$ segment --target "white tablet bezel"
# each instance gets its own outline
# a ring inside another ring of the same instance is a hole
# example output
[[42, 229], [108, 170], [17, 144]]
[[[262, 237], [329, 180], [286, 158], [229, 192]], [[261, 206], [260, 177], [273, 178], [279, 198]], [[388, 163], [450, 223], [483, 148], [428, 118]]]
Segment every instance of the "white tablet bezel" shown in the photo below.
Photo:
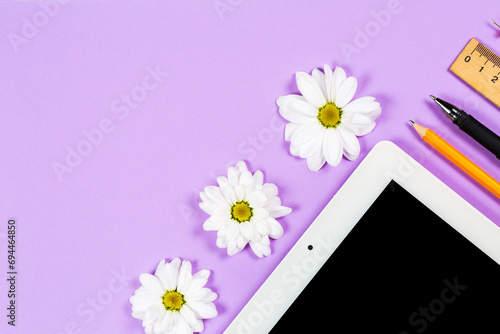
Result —
[[392, 179], [395, 181], [500, 265], [500, 229], [492, 222], [392, 142], [382, 141], [375, 146], [310, 226], [234, 320], [224, 333], [233, 334], [268, 333], [372, 204]]

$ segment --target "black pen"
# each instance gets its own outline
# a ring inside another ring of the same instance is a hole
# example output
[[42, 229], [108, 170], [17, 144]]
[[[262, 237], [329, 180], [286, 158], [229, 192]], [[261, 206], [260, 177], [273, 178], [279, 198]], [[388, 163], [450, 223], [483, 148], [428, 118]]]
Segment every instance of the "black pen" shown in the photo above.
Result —
[[500, 137], [470, 115], [450, 103], [435, 97], [431, 95], [430, 97], [434, 100], [449, 118], [462, 130], [495, 155], [500, 160]]

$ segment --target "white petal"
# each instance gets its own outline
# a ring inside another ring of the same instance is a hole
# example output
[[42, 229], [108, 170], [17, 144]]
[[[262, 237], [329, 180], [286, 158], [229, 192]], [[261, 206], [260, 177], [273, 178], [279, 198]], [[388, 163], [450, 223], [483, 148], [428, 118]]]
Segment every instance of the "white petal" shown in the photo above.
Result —
[[189, 288], [192, 281], [192, 266], [190, 261], [184, 260], [182, 263], [179, 273], [178, 283], [177, 286], [177, 290], [181, 293], [185, 293]]
[[269, 246], [270, 245], [265, 245], [261, 243], [257, 242], [251, 242], [249, 243], [251, 248], [258, 257], [261, 258], [264, 256], [268, 256], [271, 254], [271, 250]]
[[139, 279], [142, 285], [153, 294], [159, 295], [163, 295], [165, 292], [158, 278], [150, 274], [146, 273], [139, 275]]
[[[238, 184], [240, 173], [235, 167], [229, 167], [228, 170], [228, 178], [229, 184], [232, 186], [236, 186], [234, 185]], [[225, 189], [221, 189], [221, 190], [223, 193]]]
[[271, 231], [270, 228], [269, 224], [267, 223], [267, 219], [263, 220], [259, 220], [255, 223], [254, 224], [255, 230], [261, 235], [269, 235], [270, 231]]
[[211, 215], [212, 215], [218, 206], [227, 203], [222, 195], [219, 187], [213, 186], [205, 187], [204, 192], [200, 192], [200, 197], [202, 201], [199, 205], [202, 210]]
[[163, 285], [166, 290], [171, 290], [176, 288], [178, 280], [179, 270], [181, 264], [181, 260], [178, 258], [174, 258], [170, 263], [166, 263], [164, 267], [165, 275], [167, 278], [163, 281], [162, 282]]
[[161, 328], [165, 328], [166, 330], [166, 331], [162, 333], [166, 333], [172, 328], [174, 319], [173, 312], [165, 312], [165, 313], [161, 321]]
[[227, 240], [227, 236], [226, 238], [228, 232], [229, 226], [233, 224], [233, 220], [231, 219], [229, 219], [222, 223], [217, 233], [217, 237], [223, 239], [223, 240]]
[[145, 321], [148, 321], [155, 320], [161, 317], [166, 312], [165, 307], [161, 304], [152, 304], [147, 310], [146, 312]]
[[372, 120], [374, 120], [380, 115], [381, 111], [380, 103], [376, 101], [374, 97], [366, 96], [368, 97], [357, 98], [359, 99], [354, 100], [349, 103], [342, 109], [345, 114], [356, 113], [362, 114], [368, 117]]
[[[241, 185], [236, 185], [234, 188], [235, 193], [237, 202], [243, 200], [245, 197], [245, 191], [243, 186]], [[241, 177], [240, 178], [241, 180]]]
[[248, 171], [248, 169], [246, 163], [243, 161], [238, 161], [235, 167], [236, 169], [237, 170], [238, 170], [240, 174], [246, 171]]
[[145, 295], [135, 295], [131, 296], [129, 300], [133, 305], [134, 311], [146, 311], [151, 305], [156, 304], [161, 304], [162, 302], [162, 297], [159, 295], [154, 295], [149, 294]]
[[210, 272], [209, 270], [202, 270], [193, 275], [192, 280], [191, 287], [190, 285], [189, 291], [201, 289], [207, 282]]
[[303, 158], [307, 158], [311, 156], [317, 152], [322, 147], [322, 143], [324, 139], [324, 135], [326, 128], [320, 126], [318, 129], [308, 141], [298, 146], [298, 152], [300, 157]]
[[188, 307], [181, 307], [180, 311], [179, 309], [180, 314], [188, 324], [190, 328], [197, 326], [197, 319], [195, 313]]
[[292, 211], [292, 209], [288, 207], [284, 206], [276, 206], [269, 209], [269, 215], [274, 218], [277, 218], [282, 217], [291, 213]]
[[318, 69], [314, 69], [312, 72], [312, 76], [316, 81], [321, 89], [322, 92], [324, 97], [327, 98], [326, 87], [325, 78], [325, 74]]
[[284, 233], [282, 225], [275, 219], [271, 217], [268, 217], [266, 220], [270, 228], [270, 231], [269, 236], [274, 239], [277, 239], [283, 236]]
[[347, 159], [351, 160], [355, 160], [359, 157], [360, 151], [360, 147], [359, 142], [357, 138], [352, 131], [348, 129], [341, 125], [340, 124], [337, 128], [339, 132], [342, 141], [343, 147], [343, 152]]
[[277, 195], [278, 195], [278, 189], [276, 185], [272, 183], [265, 183], [262, 187], [262, 191], [263, 191], [267, 194], [269, 198], [271, 198]]
[[380, 103], [375, 101], [375, 98], [370, 96], [366, 96], [354, 100], [350, 102], [345, 106], [343, 107], [343, 111], [346, 112], [352, 112], [367, 113], [376, 110], [380, 105]]
[[290, 153], [295, 156], [299, 156], [299, 146], [295, 145], [294, 146], [292, 142], [290, 145]]
[[326, 98], [322, 92], [321, 88], [318, 83], [313, 77], [308, 74], [304, 72], [296, 72], [296, 78], [297, 86], [303, 97], [310, 103], [315, 107], [319, 108], [326, 104]]
[[382, 110], [381, 111], [381, 107], [380, 107], [375, 110], [371, 112], [365, 114], [366, 116], [371, 118], [373, 120], [377, 119], [380, 115]]
[[221, 190], [223, 195], [225, 199], [230, 205], [234, 204], [237, 200], [236, 193], [233, 187], [237, 184], [235, 184], [230, 187], [222, 188]]
[[254, 186], [258, 187], [263, 185], [263, 177], [264, 179], [263, 173], [259, 170], [257, 170], [253, 175], [253, 182]]
[[217, 316], [217, 311], [215, 306], [213, 303], [193, 302], [186, 305], [196, 314], [198, 318], [208, 319]]
[[267, 203], [266, 204], [265, 208], [269, 210], [270, 209], [274, 207], [277, 207], [281, 205], [281, 201], [279, 197], [277, 196], [277, 192], [275, 195], [271, 196]]
[[154, 275], [158, 277], [160, 277], [157, 275], [163, 271], [163, 269], [164, 265], [165, 267], [165, 259], [162, 259], [159, 263], [157, 267]]
[[344, 70], [340, 67], [336, 67], [333, 73], [333, 83], [331, 87], [330, 95], [331, 97], [331, 101], [335, 102], [336, 104], [337, 91], [338, 93], [339, 88], [346, 79], [346, 74]]
[[239, 232], [239, 223], [235, 222], [237, 221], [232, 221], [232, 222], [228, 224], [226, 238], [228, 241], [228, 242], [234, 239], [238, 236]]
[[238, 250], [238, 252], [243, 249], [246, 245], [248, 241], [247, 241], [240, 233], [236, 239], [236, 246]]
[[191, 291], [190, 291], [185, 294], [184, 295], [185, 298], [187, 303], [197, 301], [203, 301], [203, 299], [206, 295], [206, 291], [205, 291], [201, 289], [191, 289]]
[[291, 142], [295, 145], [300, 145], [308, 141], [318, 134], [319, 133], [323, 133], [324, 129], [324, 127], [320, 125], [318, 121], [313, 121], [313, 122], [301, 125], [293, 134], [291, 140]]
[[175, 285], [175, 283], [177, 278], [176, 276], [172, 276], [170, 275], [170, 271], [168, 269], [169, 264], [165, 264], [165, 260], [162, 260], [158, 266], [155, 272], [155, 276], [157, 276], [162, 286], [164, 291], [170, 290], [171, 283], [173, 280]]
[[153, 329], [154, 327], [154, 333], [166, 333], [168, 329], [167, 327], [163, 325], [163, 320], [166, 316], [167, 313], [171, 313], [169, 312], [163, 312], [163, 313], [154, 323]]
[[225, 176], [221, 176], [217, 177], [217, 184], [218, 182], [220, 188], [227, 187], [229, 185], [229, 181], [228, 180]]
[[333, 78], [333, 73], [329, 65], [325, 64], [324, 67], [325, 81], [326, 97], [328, 101], [333, 101], [332, 95], [333, 83], [334, 85]]
[[224, 237], [220, 237], [218, 236], [216, 240], [216, 244], [218, 248], [226, 248], [227, 246], [227, 241]]
[[206, 203], [208, 202], [203, 201], [204, 200], [203, 193], [200, 193], [200, 196], [202, 199], [203, 202], [201, 202], [199, 203], [199, 207], [205, 212], [210, 215], [212, 215], [213, 214], [216, 207], [214, 204]]
[[284, 136], [286, 141], [290, 141], [293, 134], [298, 128], [299, 126], [299, 124], [293, 123], [287, 123], [285, 127], [285, 132]]
[[190, 327], [188, 323], [180, 313], [176, 312], [171, 312], [174, 313], [174, 322], [172, 330], [173, 333], [178, 334], [193, 334], [193, 332]]
[[276, 104], [281, 108], [284, 107], [289, 103], [297, 99], [304, 99], [301, 95], [295, 94], [288, 94], [290, 95], [281, 96], [276, 100]]
[[258, 219], [263, 219], [270, 215], [269, 214], [268, 210], [262, 207], [255, 207], [257, 208], [253, 208], [253, 215], [252, 220], [253, 218]]
[[270, 244], [270, 239], [266, 236], [265, 236], [258, 242], [263, 246], [269, 246]]
[[303, 98], [299, 99], [297, 98], [279, 109], [282, 116], [286, 119], [291, 122], [298, 123], [304, 123], [310, 121], [317, 116], [318, 110], [315, 106], [311, 104]]
[[221, 188], [214, 186], [208, 186], [204, 188], [204, 192], [201, 192], [200, 195], [202, 201], [210, 205], [211, 204], [215, 206], [225, 203], [224, 197], [222, 195]]
[[248, 187], [253, 186], [253, 178], [252, 174], [248, 171], [246, 171], [242, 173], [240, 177], [239, 184], [244, 187]]
[[146, 325], [143, 320], [143, 325], [145, 328], [145, 333], [148, 334], [154, 334], [153, 330], [154, 322], [150, 322], [150, 323]]
[[310, 171], [317, 171], [324, 165], [326, 161], [323, 155], [323, 151], [321, 147], [320, 147], [315, 154], [307, 158], [307, 165]]
[[257, 190], [247, 194], [247, 199], [251, 207], [256, 208], [254, 207], [259, 207], [264, 206], [268, 199], [268, 196], [262, 191]]
[[212, 220], [212, 216], [205, 221], [203, 225], [203, 229], [206, 231], [215, 231], [220, 229], [222, 223], [221, 222]]
[[252, 226], [252, 224], [246, 223], [240, 223], [239, 226], [240, 233], [245, 239], [246, 240], [253, 240], [254, 238], [254, 230]]
[[325, 134], [325, 137], [323, 143], [323, 153], [328, 164], [332, 166], [337, 166], [341, 160], [343, 152], [342, 147], [342, 143], [337, 130], [335, 129], [328, 129]]
[[355, 77], [348, 77], [342, 84], [338, 89], [335, 104], [340, 108], [342, 108], [350, 102], [354, 95], [356, 91], [357, 87], [357, 81]]
[[204, 324], [202, 319], [197, 319], [197, 325], [192, 328], [194, 332], [200, 333], [204, 331]]
[[135, 290], [134, 294], [137, 295], [149, 295], [150, 293], [150, 291], [143, 286], [142, 285], [137, 289]]
[[186, 302], [188, 303], [196, 301], [209, 302], [213, 301], [217, 298], [217, 294], [213, 293], [210, 289], [206, 288], [196, 289], [198, 290], [189, 291], [189, 292], [185, 294]]
[[369, 117], [363, 114], [355, 113], [351, 119], [349, 123], [348, 128], [351, 129], [356, 136], [362, 136], [367, 134], [372, 131], [375, 126], [375, 122]]

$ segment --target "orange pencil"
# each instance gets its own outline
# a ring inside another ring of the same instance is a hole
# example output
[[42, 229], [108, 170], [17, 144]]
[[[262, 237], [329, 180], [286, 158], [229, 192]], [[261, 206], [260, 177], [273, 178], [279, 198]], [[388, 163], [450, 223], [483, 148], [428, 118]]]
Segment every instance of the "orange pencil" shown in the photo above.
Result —
[[426, 142], [452, 162], [496, 196], [500, 199], [500, 183], [488, 174], [456, 149], [430, 129], [417, 124], [410, 120], [412, 125], [422, 138]]

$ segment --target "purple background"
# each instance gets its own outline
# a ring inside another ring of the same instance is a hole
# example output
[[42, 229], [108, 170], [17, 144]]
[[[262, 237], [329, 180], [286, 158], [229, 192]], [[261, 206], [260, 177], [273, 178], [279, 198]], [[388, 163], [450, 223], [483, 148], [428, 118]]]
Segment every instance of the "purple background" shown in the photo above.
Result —
[[[499, 201], [425, 144], [409, 126], [409, 118], [432, 128], [492, 175], [500, 180], [499, 161], [450, 123], [428, 96], [432, 94], [459, 105], [500, 133], [500, 110], [447, 70], [471, 37], [475, 37], [495, 51], [500, 52], [500, 30], [488, 20], [499, 19], [498, 2], [416, 1], [263, 1], [227, 0], [187, 2], [175, 1], [94, 1], [45, 6], [47, 15], [39, 4], [2, 0], [0, 27], [0, 190], [0, 320], [0, 328], [20, 333], [142, 333], [141, 321], [131, 317], [129, 298], [139, 285], [138, 276], [144, 272], [153, 272], [160, 259], [179, 257], [193, 262], [194, 271], [210, 269], [212, 274], [207, 285], [217, 293], [218, 318], [205, 321], [205, 332], [221, 334], [374, 145], [381, 140], [392, 140], [494, 222], [500, 224]], [[381, 102], [382, 113], [373, 132], [360, 138], [361, 156], [355, 163], [344, 159], [337, 167], [325, 166], [318, 173], [308, 171], [305, 160], [291, 156], [283, 136], [283, 121], [274, 102], [279, 96], [297, 92], [294, 77], [295, 71], [310, 71], [325, 64], [344, 67], [348, 75], [358, 77], [357, 97], [371, 95]], [[283, 204], [293, 208], [293, 213], [279, 220], [285, 231], [283, 238], [271, 241], [272, 255], [260, 260], [247, 248], [231, 258], [215, 245], [216, 232], [205, 232], [201, 226], [208, 216], [198, 208], [199, 192], [239, 159], [245, 160], [252, 171], [263, 170], [266, 182], [277, 184]], [[15, 216], [18, 226], [17, 253], [17, 325], [14, 331], [6, 324], [7, 220]], [[79, 147], [89, 152], [59, 179], [53, 169], [54, 162], [64, 164], [68, 151]], [[122, 98], [131, 94], [143, 100], [129, 108]], [[95, 134], [96, 145], [85, 147], [85, 132]], [[155, 69], [163, 74], [157, 80], [143, 78]], [[107, 132], [100, 137], [91, 131], [101, 124]]]

